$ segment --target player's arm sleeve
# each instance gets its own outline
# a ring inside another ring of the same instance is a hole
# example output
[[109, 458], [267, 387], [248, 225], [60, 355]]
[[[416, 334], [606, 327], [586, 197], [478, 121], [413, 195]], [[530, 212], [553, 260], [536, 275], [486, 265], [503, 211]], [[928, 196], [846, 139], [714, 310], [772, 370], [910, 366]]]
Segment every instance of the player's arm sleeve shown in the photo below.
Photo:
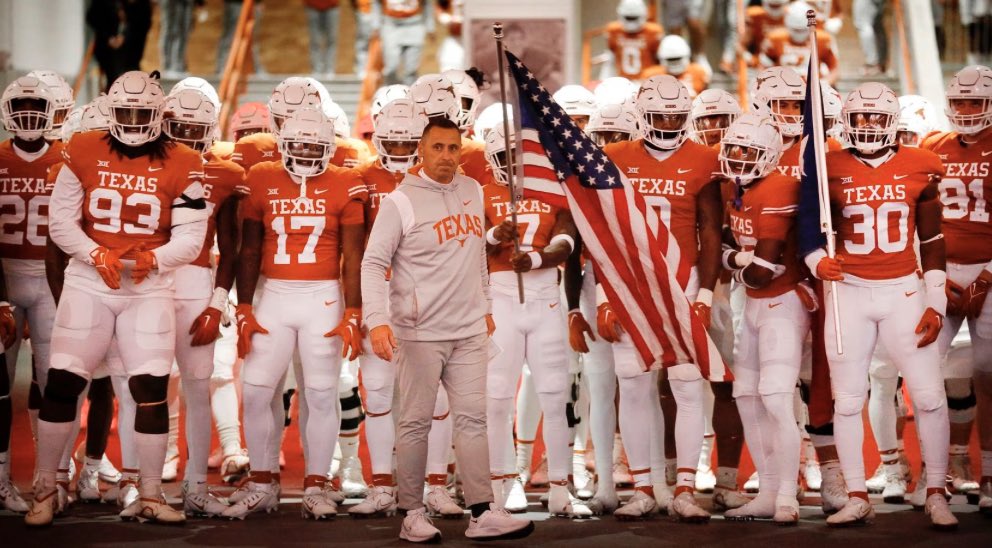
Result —
[[171, 233], [169, 242], [153, 250], [159, 271], [164, 272], [176, 269], [193, 261], [199, 254], [204, 243], [207, 230], [208, 216], [203, 188], [199, 180], [194, 179], [171, 203]]
[[86, 234], [82, 227], [83, 206], [85, 198], [85, 192], [79, 179], [68, 165], [64, 165], [57, 176], [56, 183], [49, 202], [49, 232], [52, 239], [62, 250], [72, 257], [89, 264], [93, 264], [90, 254], [99, 245]]
[[393, 256], [400, 243], [403, 233], [403, 228], [399, 210], [390, 194], [380, 202], [380, 211], [372, 228], [362, 261], [361, 282], [364, 322], [370, 329], [383, 325], [388, 325], [389, 320], [386, 310], [386, 286], [383, 282], [386, 278], [387, 269], [392, 265]]

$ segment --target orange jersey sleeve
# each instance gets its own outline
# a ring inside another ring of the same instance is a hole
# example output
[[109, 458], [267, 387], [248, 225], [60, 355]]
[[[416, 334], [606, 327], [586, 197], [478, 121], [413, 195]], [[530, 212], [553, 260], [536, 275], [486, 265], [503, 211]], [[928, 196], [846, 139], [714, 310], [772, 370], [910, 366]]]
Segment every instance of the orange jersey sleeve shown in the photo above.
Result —
[[688, 140], [671, 156], [663, 162], [654, 159], [645, 148], [643, 140], [637, 140], [608, 145], [605, 149], [606, 154], [626, 176], [629, 182], [644, 198], [647, 206], [654, 208], [679, 244], [682, 261], [691, 266], [695, 266], [698, 253], [697, 216], [697, 195], [704, 186], [718, 178], [719, 167], [718, 154], [711, 148]]
[[154, 249], [169, 241], [171, 232], [172, 204], [193, 184], [201, 184], [203, 179], [203, 163], [200, 154], [182, 144], [174, 144], [168, 148], [165, 159], [152, 161], [146, 155], [133, 159], [121, 156], [111, 150], [106, 132], [86, 132], [75, 135], [66, 147], [66, 165], [80, 181], [84, 192], [82, 227], [85, 233], [102, 247], [119, 248], [141, 243], [147, 249]]
[[344, 139], [340, 138], [336, 138], [336, 150], [330, 162], [334, 166], [349, 168], [355, 168], [370, 158], [370, 153], [363, 141], [351, 138]]
[[624, 31], [620, 22], [616, 21], [607, 24], [607, 47], [614, 55], [617, 75], [636, 80], [645, 68], [658, 64], [657, 52], [663, 32], [659, 24], [647, 22], [640, 32], [631, 34]]
[[235, 143], [230, 141], [218, 141], [213, 141], [209, 154], [213, 157], [225, 160], [230, 160], [234, 152]]
[[[544, 202], [533, 199], [525, 199], [518, 202], [517, 219], [521, 253], [540, 250], [549, 245], [559, 209]], [[485, 215], [490, 226], [501, 224], [510, 214], [509, 210], [511, 202], [508, 187], [491, 182], [483, 187]], [[488, 261], [490, 272], [512, 271], [510, 260], [513, 253], [513, 243], [507, 243], [501, 245], [496, 251], [489, 254]]]
[[248, 173], [248, 185], [254, 189], [245, 208], [245, 218], [260, 221], [264, 228], [261, 273], [269, 278], [284, 280], [337, 280], [340, 275], [340, 229], [342, 225], [364, 223], [363, 203], [368, 200], [368, 193], [359, 173], [355, 170], [330, 166], [323, 174], [307, 179], [306, 199], [301, 199], [301, 185], [295, 182], [285, 170], [275, 163], [265, 163], [255, 167]]
[[366, 204], [366, 225], [370, 229], [376, 217], [383, 198], [393, 191], [406, 174], [402, 173], [393, 173], [387, 170], [376, 160], [372, 160], [357, 168], [365, 184], [368, 194], [368, 200]]
[[239, 165], [247, 172], [253, 166], [258, 163], [280, 160], [281, 156], [277, 145], [275, 136], [270, 133], [257, 133], [240, 138], [235, 144], [231, 159], [233, 161]]
[[943, 164], [946, 172], [939, 185], [942, 208], [942, 228], [948, 261], [960, 264], [992, 263], [992, 226], [988, 201], [992, 197], [992, 140], [987, 138], [972, 144], [964, 144], [956, 132], [946, 132], [927, 137], [920, 147], [936, 153]]
[[239, 187], [243, 189], [245, 174], [243, 169], [238, 165], [228, 160], [217, 158], [211, 155], [204, 164], [204, 177], [203, 182], [204, 196], [209, 214], [207, 230], [203, 246], [199, 255], [191, 264], [197, 266], [210, 267], [210, 256], [216, 233], [216, 216], [219, 208], [231, 195], [240, 195]]
[[774, 297], [794, 289], [804, 275], [798, 259], [794, 221], [798, 207], [799, 181], [779, 174], [772, 174], [748, 188], [741, 198], [740, 207], [735, 204], [734, 195], [726, 204], [731, 228], [735, 239], [743, 251], [753, 251], [758, 241], [764, 239], [782, 241], [785, 245], [778, 263], [786, 267], [786, 271], [762, 288], [747, 288], [747, 295], [758, 298]]
[[943, 175], [944, 169], [937, 155], [929, 151], [917, 148], [899, 147], [895, 156], [877, 168], [871, 168], [857, 160], [849, 150], [826, 153], [833, 223], [837, 233], [837, 252], [845, 257], [844, 270], [851, 275], [872, 280], [894, 279], [914, 273], [917, 269], [917, 256], [915, 250], [917, 205], [921, 194], [930, 184], [933, 177]]
[[474, 179], [481, 185], [485, 183], [490, 168], [485, 156], [485, 145], [471, 138], [463, 137], [462, 141], [461, 162], [460, 166], [465, 175]]
[[61, 142], [55, 141], [51, 143], [45, 153], [31, 162], [26, 162], [17, 155], [11, 139], [0, 143], [0, 258], [44, 260], [48, 233], [48, 216], [51, 187], [48, 181], [61, 165], [63, 148]]

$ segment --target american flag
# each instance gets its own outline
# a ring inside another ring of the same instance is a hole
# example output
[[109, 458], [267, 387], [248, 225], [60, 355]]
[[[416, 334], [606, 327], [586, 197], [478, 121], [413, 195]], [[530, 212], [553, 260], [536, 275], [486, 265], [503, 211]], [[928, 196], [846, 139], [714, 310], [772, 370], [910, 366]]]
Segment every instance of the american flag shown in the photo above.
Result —
[[523, 164], [522, 186], [524, 195], [570, 210], [585, 245], [593, 261], [598, 280], [602, 285], [614, 311], [637, 349], [644, 370], [687, 363], [697, 363], [705, 377], [713, 381], [731, 381], [732, 376], [702, 324], [692, 311], [678, 281], [666, 262], [666, 254], [677, 257], [677, 248], [666, 227], [616, 166], [575, 124], [522, 62], [513, 54], [506, 52], [509, 69], [517, 89], [520, 131], [517, 141]]

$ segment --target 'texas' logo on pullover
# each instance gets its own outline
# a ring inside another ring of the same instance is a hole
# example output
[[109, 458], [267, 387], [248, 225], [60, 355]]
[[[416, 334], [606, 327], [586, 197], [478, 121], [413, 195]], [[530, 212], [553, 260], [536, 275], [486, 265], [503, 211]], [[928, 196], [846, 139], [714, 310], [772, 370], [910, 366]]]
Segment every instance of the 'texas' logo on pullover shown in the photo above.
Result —
[[463, 246], [465, 241], [470, 234], [481, 238], [483, 233], [482, 226], [482, 219], [478, 216], [466, 214], [449, 215], [435, 223], [433, 227], [437, 236], [439, 245], [453, 239], [457, 241]]

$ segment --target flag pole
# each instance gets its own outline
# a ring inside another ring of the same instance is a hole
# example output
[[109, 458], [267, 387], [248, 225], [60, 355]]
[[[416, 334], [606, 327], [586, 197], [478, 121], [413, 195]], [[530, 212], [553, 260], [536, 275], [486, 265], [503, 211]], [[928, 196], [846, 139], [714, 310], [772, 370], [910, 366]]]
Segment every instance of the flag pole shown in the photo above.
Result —
[[[816, 35], [816, 13], [810, 9], [807, 13], [807, 22], [809, 30], [810, 52], [809, 60], [811, 77], [814, 81], [810, 83], [811, 92], [813, 121], [813, 143], [816, 161], [820, 215], [820, 228], [826, 239], [826, 251], [829, 258], [836, 257], [836, 240], [832, 222], [829, 191], [825, 158], [825, 145], [823, 125], [823, 117], [822, 94], [819, 79], [819, 62]], [[843, 355], [843, 345], [839, 309], [840, 309], [836, 281], [829, 281], [836, 347], [839, 355]]]
[[[506, 81], [506, 74], [504, 64], [503, 27], [501, 22], [494, 22], [493, 27], [493, 34], [496, 41], [501, 103], [503, 119], [504, 140], [507, 162], [507, 177], [511, 201], [510, 212], [514, 230], [513, 244], [515, 255], [520, 253], [519, 233], [517, 229], [517, 191], [514, 179], [514, 169], [516, 162], [511, 162], [511, 140], [510, 125], [507, 104]], [[525, 299], [522, 272], [517, 272], [519, 302], [524, 305]]]

